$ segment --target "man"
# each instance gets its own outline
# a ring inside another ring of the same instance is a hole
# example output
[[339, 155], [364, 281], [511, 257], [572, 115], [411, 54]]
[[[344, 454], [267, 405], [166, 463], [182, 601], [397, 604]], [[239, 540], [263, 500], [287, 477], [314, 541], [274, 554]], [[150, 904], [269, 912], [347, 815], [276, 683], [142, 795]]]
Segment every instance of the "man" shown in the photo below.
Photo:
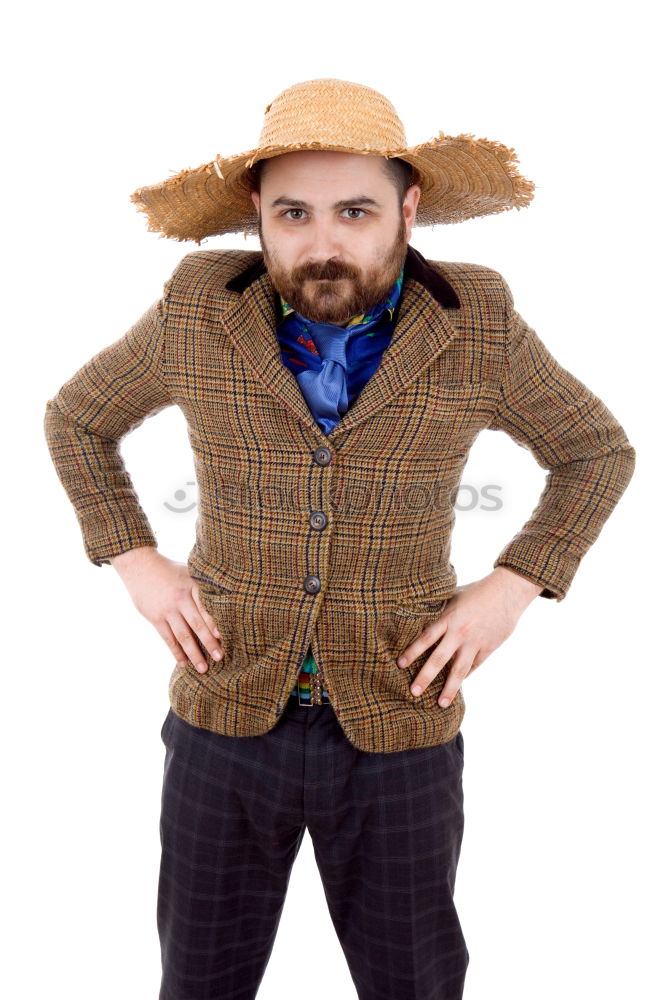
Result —
[[[77, 511], [89, 560], [116, 567], [140, 612], [155, 626], [177, 661], [169, 683], [170, 707], [162, 731], [166, 754], [160, 827], [162, 850], [157, 912], [163, 967], [160, 1000], [255, 996], [270, 956], [294, 860], [307, 825], [335, 927], [360, 1000], [459, 1000], [470, 958], [452, 898], [463, 833], [462, 681], [508, 637], [535, 596], [563, 600], [578, 566], [631, 479], [636, 455], [619, 423], [596, 396], [558, 363], [518, 313], [502, 275], [484, 266], [425, 260], [409, 243], [413, 226], [460, 220], [528, 204], [533, 185], [518, 174], [507, 147], [466, 136], [444, 137], [408, 149], [394, 107], [375, 90], [344, 81], [314, 80], [289, 88], [268, 106], [258, 149], [187, 171], [131, 196], [155, 230], [177, 240], [257, 228], [262, 252], [205, 250], [185, 255], [156, 301], [124, 337], [92, 358], [47, 404], [46, 433], [56, 469]], [[471, 443], [482, 429], [505, 430], [549, 471], [547, 485], [531, 518], [482, 579], [458, 588], [449, 556], [455, 494]], [[175, 403], [185, 415], [195, 456], [200, 503], [196, 542], [186, 567], [161, 555], [118, 451], [118, 441], [145, 418]]]

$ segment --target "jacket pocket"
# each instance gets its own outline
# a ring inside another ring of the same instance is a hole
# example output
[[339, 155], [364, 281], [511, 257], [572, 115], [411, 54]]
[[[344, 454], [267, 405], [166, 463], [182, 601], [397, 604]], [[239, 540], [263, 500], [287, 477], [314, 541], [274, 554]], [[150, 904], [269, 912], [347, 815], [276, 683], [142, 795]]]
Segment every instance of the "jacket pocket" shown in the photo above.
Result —
[[221, 584], [207, 577], [200, 575], [195, 575], [190, 572], [191, 579], [196, 583], [203, 595], [204, 592], [212, 597], [228, 595], [233, 595], [234, 591], [230, 584]]
[[431, 599], [417, 598], [393, 607], [388, 617], [383, 638], [394, 659], [423, 632], [428, 625], [437, 620], [444, 610], [450, 598]]
[[[205, 609], [212, 617], [220, 633], [220, 637], [216, 640], [221, 646], [224, 654], [219, 662], [213, 658], [208, 650], [197, 637], [197, 642], [204, 656], [210, 671], [222, 671], [231, 664], [234, 650], [234, 615], [236, 595], [233, 591], [209, 584], [197, 579], [201, 601]], [[198, 674], [205, 679], [207, 674]]]
[[394, 613], [401, 616], [415, 618], [421, 618], [431, 616], [435, 618], [442, 613], [449, 599], [448, 597], [441, 599], [417, 599], [395, 607]]

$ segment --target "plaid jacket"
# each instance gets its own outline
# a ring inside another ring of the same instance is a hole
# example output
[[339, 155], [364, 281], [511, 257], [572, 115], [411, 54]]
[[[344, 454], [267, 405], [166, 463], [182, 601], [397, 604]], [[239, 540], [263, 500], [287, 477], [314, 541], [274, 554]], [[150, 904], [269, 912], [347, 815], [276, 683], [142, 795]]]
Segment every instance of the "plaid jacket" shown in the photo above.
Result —
[[395, 664], [400, 651], [440, 614], [457, 586], [450, 551], [456, 494], [471, 445], [482, 429], [503, 430], [547, 471], [546, 484], [531, 517], [494, 560], [543, 585], [542, 596], [562, 601], [584, 554], [593, 543], [632, 477], [636, 455], [622, 428], [600, 399], [557, 362], [515, 308], [509, 288], [500, 273], [481, 265], [427, 260], [409, 245], [397, 326], [379, 367], [328, 437], [320, 431], [294, 377], [281, 360], [275, 331], [280, 306], [259, 251], [213, 249], [188, 252], [165, 283], [163, 294], [121, 338], [92, 357], [47, 403], [44, 428], [52, 460], [78, 518], [88, 559], [99, 566], [132, 547], [158, 544], [119, 453], [119, 441], [146, 418], [174, 403], [187, 420], [200, 497], [195, 540], [187, 566], [220, 630], [226, 655], [219, 664], [204, 650], [208, 673], [176, 665], [168, 682], [172, 710], [192, 724], [236, 737], [268, 732], [281, 716], [310, 643], [334, 709], [349, 740], [361, 750], [386, 753], [445, 742], [457, 735], [466, 707], [461, 689], [446, 710], [436, 703], [447, 669], [417, 698], [408, 687], [431, 651], [424, 652], [404, 671]]

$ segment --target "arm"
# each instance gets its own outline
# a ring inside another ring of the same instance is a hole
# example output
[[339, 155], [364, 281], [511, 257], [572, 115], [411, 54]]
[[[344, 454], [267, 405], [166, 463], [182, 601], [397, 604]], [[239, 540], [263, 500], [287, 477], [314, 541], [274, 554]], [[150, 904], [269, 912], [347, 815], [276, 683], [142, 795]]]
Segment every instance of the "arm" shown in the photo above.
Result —
[[156, 547], [157, 543], [124, 464], [119, 446], [123, 437], [146, 419], [173, 403], [163, 373], [163, 321], [169, 281], [164, 296], [153, 303], [125, 335], [95, 355], [61, 387], [55, 396], [47, 402], [44, 420], [45, 435], [55, 469], [77, 515], [87, 556], [97, 566], [111, 562], [113, 557], [138, 547]]
[[518, 445], [528, 448], [540, 466], [548, 471], [545, 487], [529, 520], [502, 550], [492, 566], [505, 567], [544, 587], [539, 596], [563, 600], [582, 558], [598, 536], [633, 475], [636, 454], [619, 422], [598, 397], [556, 361], [536, 334], [515, 309], [511, 292], [502, 278], [507, 300], [507, 356], [500, 401], [489, 430], [504, 430]]

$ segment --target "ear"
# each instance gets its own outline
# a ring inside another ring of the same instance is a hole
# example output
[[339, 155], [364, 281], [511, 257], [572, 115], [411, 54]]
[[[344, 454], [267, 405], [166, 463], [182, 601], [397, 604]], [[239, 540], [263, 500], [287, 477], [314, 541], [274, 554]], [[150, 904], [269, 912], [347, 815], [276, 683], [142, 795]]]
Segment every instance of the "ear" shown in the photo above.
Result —
[[411, 240], [412, 231], [416, 215], [417, 208], [421, 193], [421, 189], [418, 185], [414, 184], [407, 189], [403, 203], [403, 215], [405, 220], [406, 234], [407, 241]]
[[260, 194], [255, 191], [251, 191], [251, 197], [256, 209], [258, 215], [260, 211]]

